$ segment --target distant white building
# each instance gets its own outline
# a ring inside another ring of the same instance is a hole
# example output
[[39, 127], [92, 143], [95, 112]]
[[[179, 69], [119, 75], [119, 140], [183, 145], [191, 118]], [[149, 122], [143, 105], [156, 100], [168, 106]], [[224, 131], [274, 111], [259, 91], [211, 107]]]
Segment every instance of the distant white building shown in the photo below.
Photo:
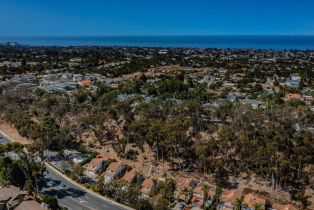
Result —
[[83, 80], [84, 80], [84, 76], [80, 74], [74, 74], [73, 77], [73, 81], [75, 82], [79, 82]]
[[298, 74], [291, 74], [289, 78], [286, 79], [285, 85], [289, 87], [299, 87], [302, 79], [300, 75]]
[[78, 164], [82, 162], [86, 159], [86, 156], [83, 154], [77, 151], [73, 150], [64, 150], [63, 154], [65, 157], [67, 159], [71, 161], [76, 164]]
[[225, 69], [222, 68], [218, 70], [218, 72], [221, 77], [225, 77], [228, 72], [228, 71], [229, 70]]
[[290, 76], [291, 80], [301, 81], [301, 76], [298, 74], [291, 74]]
[[199, 81], [199, 83], [204, 84], [208, 83], [207, 84], [209, 85], [213, 83], [214, 81], [215, 83], [216, 77], [209, 75], [205, 75], [203, 79]]

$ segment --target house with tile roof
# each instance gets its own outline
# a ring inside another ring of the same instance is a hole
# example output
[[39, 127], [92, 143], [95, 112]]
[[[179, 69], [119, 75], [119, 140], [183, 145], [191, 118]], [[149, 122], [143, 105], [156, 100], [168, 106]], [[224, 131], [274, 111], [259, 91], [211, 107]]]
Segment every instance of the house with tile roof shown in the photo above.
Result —
[[17, 202], [27, 194], [28, 193], [15, 186], [11, 185], [4, 187], [0, 186], [0, 210], [4, 209], [8, 209], [10, 207], [15, 206], [19, 203]]
[[124, 174], [121, 178], [121, 180], [125, 181], [125, 182], [129, 185], [136, 181], [137, 176], [137, 172], [136, 169], [133, 169], [129, 171]]
[[205, 204], [204, 203], [204, 191], [202, 185], [198, 185], [193, 191], [193, 195], [191, 201], [191, 207], [195, 207], [202, 208], [203, 206], [207, 206], [211, 201], [214, 197], [215, 196], [215, 192], [211, 189], [208, 189], [208, 197]]
[[237, 200], [235, 199], [240, 199], [242, 195], [242, 190], [231, 190], [223, 189], [222, 192], [220, 200], [218, 205], [218, 209], [221, 210], [233, 210], [233, 203]]
[[189, 189], [193, 189], [192, 190], [198, 185], [198, 181], [190, 177], [186, 177], [178, 174], [175, 178], [177, 189], [179, 191], [180, 191], [185, 188]]
[[110, 183], [113, 179], [118, 178], [119, 178], [124, 175], [125, 172], [127, 168], [127, 165], [123, 164], [122, 164], [119, 162], [112, 162], [108, 167], [105, 172], [104, 177], [104, 183]]
[[6, 210], [4, 209], [13, 210], [45, 210], [44, 206], [37, 202], [33, 196], [29, 196], [26, 191], [24, 191], [17, 187], [12, 185], [10, 185], [5, 187], [1, 186], [0, 187], [0, 210]]
[[14, 210], [48, 210], [44, 207], [45, 206], [32, 199], [28, 200], [25, 200], [20, 203]]
[[145, 179], [141, 186], [140, 192], [141, 191], [143, 197], [149, 197], [149, 194], [153, 188], [158, 187], [158, 180], [156, 178], [150, 177], [152, 178]]
[[98, 174], [104, 170], [104, 159], [100, 157], [96, 157], [98, 158], [94, 158], [88, 163], [84, 166], [86, 170], [85, 170], [84, 174], [89, 177], [89, 178], [94, 179], [96, 178]]

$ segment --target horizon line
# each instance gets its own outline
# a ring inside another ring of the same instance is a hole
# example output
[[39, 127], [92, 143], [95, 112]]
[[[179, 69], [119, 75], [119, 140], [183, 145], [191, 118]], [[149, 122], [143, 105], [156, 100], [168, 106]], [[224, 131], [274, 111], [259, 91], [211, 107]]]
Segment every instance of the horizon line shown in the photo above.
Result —
[[9, 38], [13, 37], [18, 38], [27, 38], [46, 37], [197, 37], [216, 36], [314, 36], [314, 34], [210, 34], [206, 35], [205, 33], [204, 35], [198, 34], [200, 35], [197, 34], [193, 35], [0, 35], [0, 38]]

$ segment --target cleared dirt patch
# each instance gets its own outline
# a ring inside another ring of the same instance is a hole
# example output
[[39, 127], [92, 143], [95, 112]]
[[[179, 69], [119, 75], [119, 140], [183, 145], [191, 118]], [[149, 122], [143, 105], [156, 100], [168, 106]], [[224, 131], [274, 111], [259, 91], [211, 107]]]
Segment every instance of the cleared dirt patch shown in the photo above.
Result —
[[20, 143], [21, 144], [29, 144], [30, 142], [27, 138], [23, 137], [18, 133], [17, 129], [8, 123], [7, 123], [2, 120], [0, 120], [0, 131], [4, 133], [9, 139], [9, 140]]

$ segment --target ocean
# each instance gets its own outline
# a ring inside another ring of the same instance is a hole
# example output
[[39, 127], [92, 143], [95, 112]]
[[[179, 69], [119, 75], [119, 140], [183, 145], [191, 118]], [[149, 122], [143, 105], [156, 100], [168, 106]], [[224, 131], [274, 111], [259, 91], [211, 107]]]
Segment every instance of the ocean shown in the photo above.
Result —
[[157, 47], [184, 48], [221, 48], [225, 49], [227, 48], [236, 49], [240, 48], [255, 49], [271, 49], [282, 50], [286, 49], [307, 50], [314, 50], [314, 36], [47, 36], [43, 37], [0, 37], [0, 43], [7, 42], [16, 42], [20, 44], [35, 46], [118, 46]]

